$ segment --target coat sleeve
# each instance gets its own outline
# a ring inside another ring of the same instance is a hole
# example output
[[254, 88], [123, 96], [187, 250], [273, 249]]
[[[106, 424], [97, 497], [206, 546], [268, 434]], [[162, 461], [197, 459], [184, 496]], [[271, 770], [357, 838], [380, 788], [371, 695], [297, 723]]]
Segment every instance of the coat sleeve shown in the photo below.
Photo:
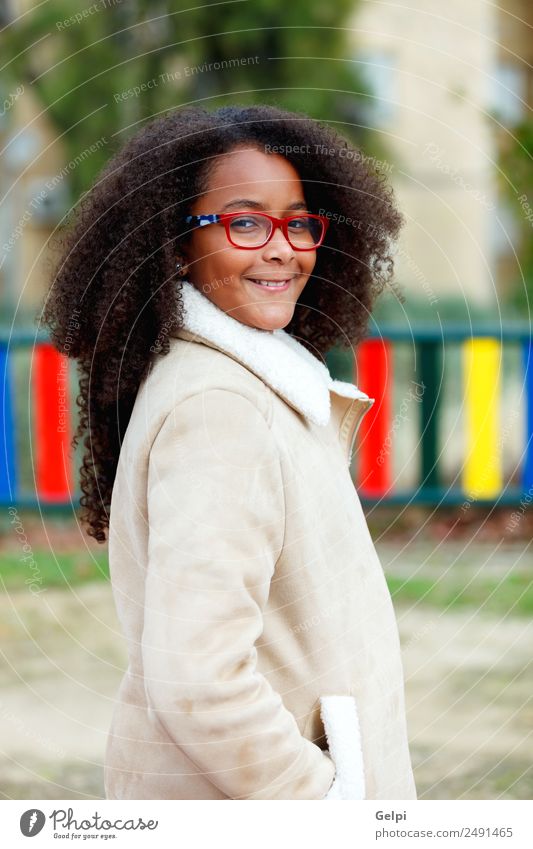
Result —
[[302, 736], [294, 717], [265, 676], [258, 671], [255, 643], [263, 631], [263, 613], [278, 557], [283, 547], [285, 517], [283, 483], [279, 453], [268, 423], [256, 405], [241, 394], [221, 389], [203, 392], [181, 401], [166, 419], [151, 448], [148, 473], [148, 506], [149, 542], [142, 649], [146, 692], [149, 704], [172, 739], [205, 776], [231, 799], [323, 799], [335, 776], [335, 766], [317, 745]]

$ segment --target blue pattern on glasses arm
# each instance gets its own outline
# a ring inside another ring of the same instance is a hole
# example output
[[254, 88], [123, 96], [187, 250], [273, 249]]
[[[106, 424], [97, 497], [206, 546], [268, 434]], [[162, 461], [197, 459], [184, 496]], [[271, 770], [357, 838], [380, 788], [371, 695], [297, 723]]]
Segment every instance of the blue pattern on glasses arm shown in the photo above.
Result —
[[199, 226], [212, 223], [217, 223], [218, 219], [218, 214], [204, 214], [202, 215], [188, 215], [185, 219], [185, 223], [189, 224], [194, 222]]

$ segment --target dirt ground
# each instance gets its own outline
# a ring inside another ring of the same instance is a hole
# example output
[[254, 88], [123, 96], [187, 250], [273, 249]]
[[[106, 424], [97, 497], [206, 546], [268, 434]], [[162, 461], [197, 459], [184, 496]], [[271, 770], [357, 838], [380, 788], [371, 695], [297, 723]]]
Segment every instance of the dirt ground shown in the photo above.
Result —
[[[395, 603], [403, 651], [409, 737], [419, 799], [532, 799], [533, 795], [533, 624], [527, 617], [492, 616], [474, 608], [443, 611], [418, 602], [409, 607]], [[114, 699], [125, 664], [124, 642], [116, 618], [109, 584], [99, 582], [61, 590], [49, 589], [35, 597], [26, 590], [0, 595], [0, 641], [4, 655], [0, 667], [0, 750], [3, 754], [0, 769], [0, 797], [15, 799], [103, 799], [102, 760]], [[399, 575], [428, 567], [436, 543], [413, 543], [404, 550], [397, 542], [376, 543], [385, 571]], [[463, 543], [448, 544], [444, 561], [455, 564], [463, 556], [465, 578], [491, 561], [492, 544], [471, 548], [465, 557]], [[524, 542], [508, 546], [497, 562], [501, 571], [524, 556]]]

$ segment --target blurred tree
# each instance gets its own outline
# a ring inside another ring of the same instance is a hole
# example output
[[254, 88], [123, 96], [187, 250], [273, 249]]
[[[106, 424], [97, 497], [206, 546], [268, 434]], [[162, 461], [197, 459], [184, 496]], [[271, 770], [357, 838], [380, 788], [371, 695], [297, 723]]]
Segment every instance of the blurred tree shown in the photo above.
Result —
[[[180, 105], [197, 102], [211, 109], [230, 102], [243, 104], [265, 102], [303, 112], [332, 123], [373, 157], [390, 158], [380, 138], [370, 127], [372, 97], [362, 79], [347, 37], [358, 4], [352, 0], [338, 0], [334, 3], [274, 0], [199, 2], [195, 8], [176, 11], [171, 0], [100, 0], [92, 5], [83, 0], [52, 0], [16, 17], [9, 18], [4, 5], [0, 42], [4, 71], [15, 82], [21, 81], [34, 92], [66, 147], [66, 158], [77, 165], [68, 172], [74, 202], [89, 185], [116, 147], [143, 122]], [[82, 152], [104, 136], [107, 143], [80, 159]]]
[[533, 301], [533, 120], [527, 119], [513, 126], [505, 135], [500, 147], [499, 164], [500, 170], [499, 179], [504, 195], [508, 200], [519, 227], [520, 241], [515, 247], [518, 256], [519, 266], [511, 300], [512, 304], [522, 311], [530, 312]]

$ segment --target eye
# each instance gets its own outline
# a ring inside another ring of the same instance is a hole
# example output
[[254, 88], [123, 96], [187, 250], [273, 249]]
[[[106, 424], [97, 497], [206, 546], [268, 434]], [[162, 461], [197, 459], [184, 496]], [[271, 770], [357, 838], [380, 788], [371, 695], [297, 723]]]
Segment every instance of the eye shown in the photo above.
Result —
[[249, 216], [242, 216], [238, 218], [234, 218], [231, 222], [231, 227], [241, 230], [250, 230], [256, 227], [260, 226], [260, 222], [256, 218]]
[[306, 217], [301, 218], [295, 219], [289, 222], [289, 228], [300, 231], [304, 229], [309, 229], [312, 218], [311, 220]]

